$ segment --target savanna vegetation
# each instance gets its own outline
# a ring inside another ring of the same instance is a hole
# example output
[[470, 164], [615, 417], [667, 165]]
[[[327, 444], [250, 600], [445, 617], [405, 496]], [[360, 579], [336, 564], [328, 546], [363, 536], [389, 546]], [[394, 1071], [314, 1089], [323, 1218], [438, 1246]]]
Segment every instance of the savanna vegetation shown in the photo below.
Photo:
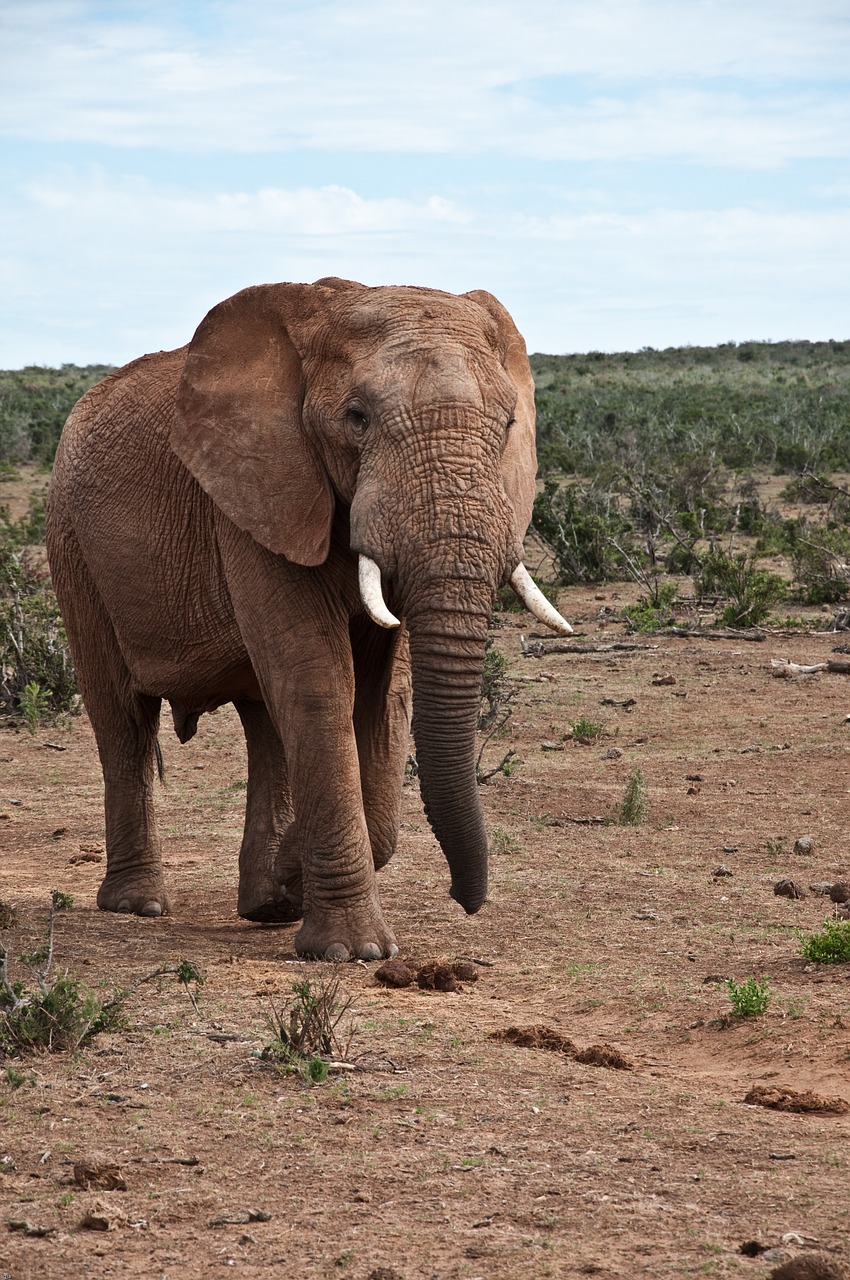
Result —
[[[676, 623], [682, 577], [694, 581], [693, 598], [717, 602], [715, 621], [731, 627], [753, 627], [801, 606], [839, 605], [850, 596], [850, 488], [835, 477], [850, 471], [850, 341], [737, 344], [562, 356], [534, 355], [531, 361], [537, 387], [540, 472], [543, 483], [535, 506], [533, 529], [543, 550], [540, 575], [552, 590], [569, 585], [633, 579], [643, 588], [639, 602], [623, 610], [623, 621], [633, 630], [654, 630]], [[72, 710], [78, 701], [64, 636], [42, 554], [43, 504], [38, 499], [16, 520], [0, 505], [0, 712], [34, 727], [43, 718]], [[0, 371], [0, 474], [11, 483], [22, 464], [49, 470], [66, 416], [81, 394], [110, 371], [108, 365]], [[779, 501], [765, 499], [765, 478], [779, 474], [788, 477]]]

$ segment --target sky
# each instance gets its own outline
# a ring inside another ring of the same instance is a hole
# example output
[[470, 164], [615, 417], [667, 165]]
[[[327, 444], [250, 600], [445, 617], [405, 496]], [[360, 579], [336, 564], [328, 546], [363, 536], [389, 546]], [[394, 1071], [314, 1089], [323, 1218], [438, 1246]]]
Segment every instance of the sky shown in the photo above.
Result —
[[209, 308], [246, 285], [338, 275], [377, 284], [419, 284], [455, 292], [488, 288], [510, 309], [531, 351], [558, 353], [767, 340], [850, 338], [850, 2], [843, 0], [298, 0], [0, 0], [0, 367], [124, 362], [143, 353], [186, 343]]

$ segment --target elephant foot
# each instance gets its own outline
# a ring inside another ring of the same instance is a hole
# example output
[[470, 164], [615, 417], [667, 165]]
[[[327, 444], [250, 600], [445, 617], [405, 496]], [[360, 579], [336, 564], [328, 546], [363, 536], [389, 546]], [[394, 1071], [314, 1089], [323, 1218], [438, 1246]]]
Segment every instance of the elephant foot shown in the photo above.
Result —
[[269, 897], [255, 906], [237, 910], [240, 917], [253, 922], [262, 923], [292, 923], [301, 919], [303, 913], [301, 905], [286, 898], [273, 898]]
[[240, 875], [237, 910], [240, 917], [257, 923], [291, 923], [301, 919], [303, 914], [301, 873], [299, 865], [296, 872], [287, 872], [285, 878], [278, 873], [254, 875], [242, 871]]
[[171, 908], [170, 898], [165, 889], [161, 877], [153, 875], [141, 878], [137, 875], [118, 874], [112, 875], [107, 874], [99, 889], [97, 897], [97, 905], [100, 910], [118, 913], [128, 913], [146, 917], [157, 917], [170, 914]]
[[353, 911], [311, 911], [295, 938], [296, 952], [301, 956], [334, 962], [357, 960], [370, 961], [393, 957], [398, 954], [398, 947], [393, 935], [384, 922], [380, 910], [373, 909], [360, 913]]

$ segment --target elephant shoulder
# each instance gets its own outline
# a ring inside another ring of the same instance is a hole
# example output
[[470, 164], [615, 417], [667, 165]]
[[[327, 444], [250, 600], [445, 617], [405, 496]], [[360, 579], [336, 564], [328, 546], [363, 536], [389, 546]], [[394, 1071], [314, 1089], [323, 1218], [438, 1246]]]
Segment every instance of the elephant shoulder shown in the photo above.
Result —
[[96, 384], [77, 402], [64, 428], [63, 443], [65, 450], [73, 452], [97, 448], [98, 442], [106, 445], [117, 443], [119, 438], [159, 428], [165, 439], [173, 410], [177, 387], [186, 357], [187, 346], [178, 349], [147, 354], [118, 369]]

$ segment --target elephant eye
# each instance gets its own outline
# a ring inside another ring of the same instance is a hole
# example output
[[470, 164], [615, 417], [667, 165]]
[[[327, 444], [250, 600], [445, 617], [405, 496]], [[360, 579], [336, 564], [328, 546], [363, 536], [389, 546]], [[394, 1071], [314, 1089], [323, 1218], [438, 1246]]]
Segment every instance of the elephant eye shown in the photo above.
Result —
[[347, 409], [346, 416], [348, 423], [356, 433], [361, 434], [365, 432], [368, 426], [368, 418], [365, 412], [359, 406], [353, 405]]

